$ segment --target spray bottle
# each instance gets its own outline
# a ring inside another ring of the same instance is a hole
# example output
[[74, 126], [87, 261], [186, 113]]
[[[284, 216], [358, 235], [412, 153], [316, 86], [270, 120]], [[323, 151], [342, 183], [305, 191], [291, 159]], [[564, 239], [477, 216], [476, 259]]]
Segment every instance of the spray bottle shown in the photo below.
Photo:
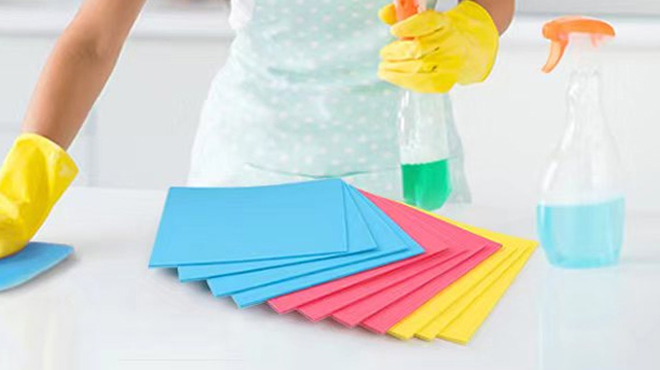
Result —
[[[428, 210], [440, 209], [452, 193], [452, 183], [450, 169], [450, 145], [448, 135], [448, 121], [452, 119], [450, 102], [446, 94], [427, 94], [410, 91], [403, 91], [399, 113], [399, 122], [400, 152], [404, 198], [405, 202], [411, 205]], [[425, 0], [394, 0], [398, 19], [403, 20], [427, 9]]]
[[553, 156], [543, 181], [542, 198], [537, 210], [537, 225], [543, 247], [550, 262], [555, 265], [570, 268], [584, 268], [617, 264], [623, 241], [625, 206], [623, 191], [623, 171], [615, 141], [605, 121], [600, 92], [601, 72], [597, 59], [599, 48], [603, 42], [614, 37], [614, 29], [603, 21], [580, 17], [563, 17], [547, 23], [543, 29], [544, 37], [552, 41], [550, 56], [542, 71], [549, 73], [559, 62], [568, 46], [575, 62], [570, 79], [568, 90], [568, 125], [559, 146]]

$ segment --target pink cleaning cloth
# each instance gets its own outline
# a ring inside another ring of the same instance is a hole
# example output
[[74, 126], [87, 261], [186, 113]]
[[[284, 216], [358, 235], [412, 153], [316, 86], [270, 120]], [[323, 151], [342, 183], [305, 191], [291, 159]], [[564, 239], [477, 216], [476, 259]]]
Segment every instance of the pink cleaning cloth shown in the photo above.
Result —
[[[412, 217], [408, 207], [373, 196], [371, 200], [385, 210], [389, 210], [389, 214], [407, 231], [413, 227], [422, 245], [424, 240], [445, 239], [450, 236], [454, 242], [460, 241], [462, 242], [447, 250], [432, 256], [423, 260], [415, 261], [395, 270], [336, 292], [298, 307], [297, 311], [312, 321], [318, 321], [358, 301], [374, 295], [390, 287], [414, 277], [418, 280], [421, 273], [428, 280], [438, 275], [445, 273], [474, 256], [485, 245], [491, 245], [491, 242], [480, 237], [473, 238], [453, 226], [447, 229], [447, 224], [429, 223], [429, 219], [421, 219]], [[364, 310], [364, 318], [368, 317], [367, 313], [374, 311]], [[425, 234], [419, 234], [420, 228], [426, 230]], [[352, 326], [358, 325], [359, 321], [353, 322]]]
[[[500, 245], [469, 232], [467, 238], [474, 240], [481, 239], [488, 242], [484, 248], [476, 252], [469, 258], [454, 266], [448, 270], [444, 270], [437, 267], [419, 274], [409, 279], [333, 313], [332, 318], [347, 326], [353, 326], [360, 325], [377, 333], [385, 334], [388, 329], [413, 312], [427, 301], [457, 280], [493, 254], [499, 249]], [[400, 209], [406, 208], [415, 212], [418, 220], [427, 224], [439, 221], [449, 226], [449, 224], [425, 213], [413, 209], [402, 204], [379, 198], [379, 208], [385, 203]], [[367, 194], [372, 201], [376, 202], [375, 196]]]
[[420, 255], [391, 264], [340, 279], [332, 281], [303, 290], [269, 300], [268, 303], [277, 313], [286, 313], [291, 311], [302, 305], [316, 300], [343, 289], [350, 287], [368, 280], [388, 273], [419, 261], [422, 261], [436, 254], [447, 250], [451, 247], [456, 248], [460, 248], [458, 245], [445, 235], [439, 235], [429, 228], [422, 226], [416, 226], [416, 221], [400, 213], [389, 214], [386, 210], [381, 208], [387, 215], [414, 239], [425, 249], [425, 253]]
[[270, 300], [269, 304], [278, 312], [283, 313], [296, 309], [312, 320], [319, 320], [369, 297], [402, 297], [401, 293], [395, 294], [385, 293], [389, 287], [395, 287], [420, 274], [427, 278], [445, 274], [453, 274], [464, 264], [479, 260], [480, 256], [479, 252], [485, 249], [487, 254], [497, 249], [499, 245], [491, 241], [409, 207], [393, 201], [363, 192], [374, 204], [380, 208], [395, 222], [415, 240], [426, 249], [426, 253], [419, 256], [307, 289]]
[[445, 271], [462, 262], [471, 256], [466, 251], [450, 250], [435, 254], [431, 257], [413, 264], [409, 264], [387, 274], [384, 274], [363, 283], [357, 284], [301, 306], [297, 308], [298, 312], [313, 321], [319, 321], [348, 306], [363, 299], [370, 297], [390, 287], [399, 283], [404, 282], [420, 274], [437, 273], [438, 270]]
[[413, 312], [422, 305], [475, 267], [497, 251], [498, 247], [486, 247], [475, 253], [471, 257], [447, 270], [427, 271], [358, 302], [332, 314], [332, 318], [349, 327], [360, 325], [377, 333], [384, 334], [388, 329]]

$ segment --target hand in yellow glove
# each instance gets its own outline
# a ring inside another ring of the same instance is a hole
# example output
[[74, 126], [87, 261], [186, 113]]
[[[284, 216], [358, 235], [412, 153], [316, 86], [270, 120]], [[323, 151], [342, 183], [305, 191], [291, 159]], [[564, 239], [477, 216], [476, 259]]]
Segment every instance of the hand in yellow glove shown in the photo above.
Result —
[[497, 28], [488, 12], [478, 4], [472, 1], [463, 1], [454, 8], [445, 12], [428, 10], [397, 23], [394, 5], [389, 5], [381, 9], [379, 14], [382, 21], [392, 26], [391, 33], [399, 39], [384, 47], [381, 51], [382, 62], [379, 67], [379, 77], [391, 83], [410, 90], [425, 93], [446, 93], [457, 83], [464, 85], [484, 81], [492, 69], [498, 49], [499, 35]]
[[14, 144], [0, 170], [0, 258], [13, 254], [23, 249], [38, 230], [45, 220], [53, 206], [73, 180], [78, 172], [76, 165], [68, 154], [56, 144], [41, 136], [27, 133], [20, 136]]

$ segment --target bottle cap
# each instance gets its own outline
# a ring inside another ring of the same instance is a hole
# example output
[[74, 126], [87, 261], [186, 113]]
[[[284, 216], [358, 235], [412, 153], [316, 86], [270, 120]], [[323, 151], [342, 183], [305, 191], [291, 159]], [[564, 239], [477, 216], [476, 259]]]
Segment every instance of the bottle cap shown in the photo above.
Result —
[[569, 35], [577, 33], [586, 34], [590, 35], [592, 45], [597, 46], [605, 37], [614, 37], [615, 33], [614, 28], [609, 24], [601, 20], [579, 16], [570, 16], [568, 17], [561, 17], [546, 23], [543, 28], [543, 36], [551, 41], [550, 53], [545, 65], [543, 66], [542, 71], [548, 73], [554, 69], [561, 59], [569, 42]]

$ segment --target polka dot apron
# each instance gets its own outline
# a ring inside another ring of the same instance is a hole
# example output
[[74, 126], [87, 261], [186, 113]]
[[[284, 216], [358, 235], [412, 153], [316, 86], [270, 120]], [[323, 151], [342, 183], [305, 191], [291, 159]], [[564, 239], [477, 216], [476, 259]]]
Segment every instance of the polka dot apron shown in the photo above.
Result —
[[[255, 0], [250, 20], [238, 30], [227, 62], [214, 80], [202, 113], [201, 122], [194, 145], [189, 183], [193, 186], [241, 186], [264, 185], [339, 176], [357, 186], [384, 196], [401, 199], [401, 189], [397, 119], [400, 90], [376, 78], [380, 48], [392, 40], [388, 28], [378, 20], [378, 9], [392, 0]], [[459, 190], [468, 186], [457, 184]]]

